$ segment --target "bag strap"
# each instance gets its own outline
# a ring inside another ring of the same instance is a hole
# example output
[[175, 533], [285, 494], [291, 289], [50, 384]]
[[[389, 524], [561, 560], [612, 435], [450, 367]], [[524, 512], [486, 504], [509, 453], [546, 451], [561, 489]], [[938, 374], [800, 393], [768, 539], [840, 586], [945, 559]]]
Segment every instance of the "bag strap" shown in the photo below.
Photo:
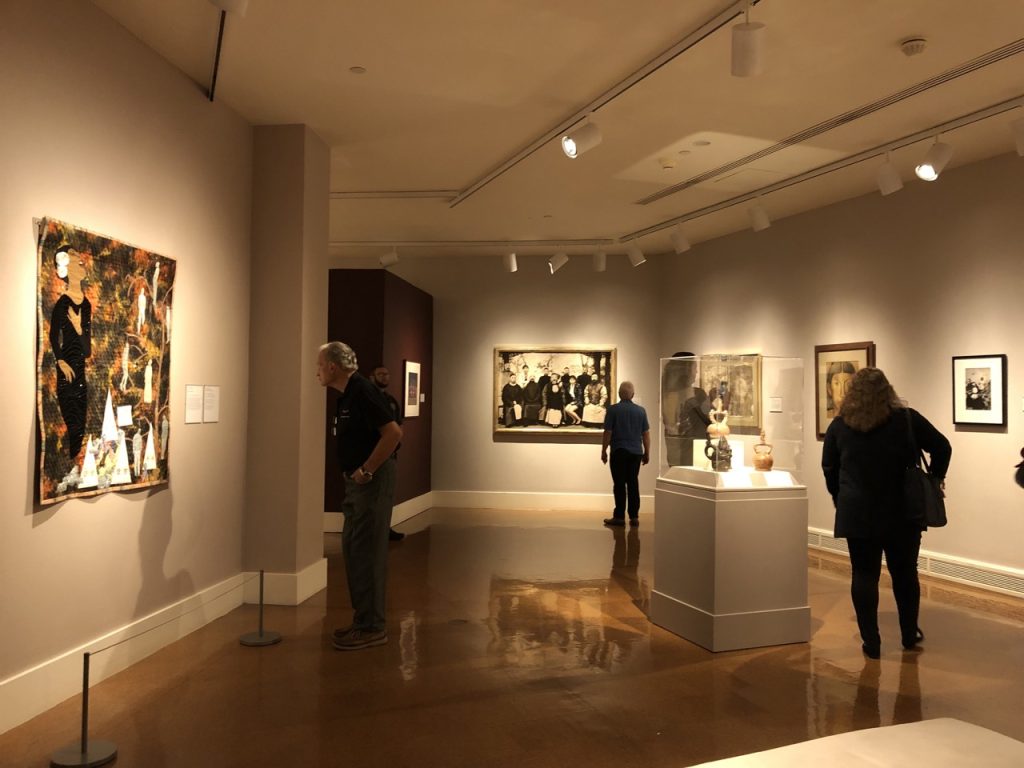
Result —
[[917, 443], [913, 428], [911, 410], [908, 406], [904, 409], [907, 423], [911, 454], [914, 458], [914, 465], [924, 464], [924, 471], [930, 475], [930, 465], [924, 453], [919, 447]]

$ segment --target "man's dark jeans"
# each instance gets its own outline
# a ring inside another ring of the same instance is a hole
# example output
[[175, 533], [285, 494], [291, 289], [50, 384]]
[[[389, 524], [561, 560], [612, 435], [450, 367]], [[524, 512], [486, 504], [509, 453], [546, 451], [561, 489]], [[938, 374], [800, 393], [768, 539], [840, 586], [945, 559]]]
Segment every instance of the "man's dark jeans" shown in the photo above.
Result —
[[611, 452], [609, 463], [613, 481], [613, 491], [615, 503], [613, 517], [617, 519], [624, 519], [628, 510], [628, 517], [632, 520], [637, 520], [640, 504], [640, 497], [638, 479], [642, 456], [623, 449], [616, 449]]

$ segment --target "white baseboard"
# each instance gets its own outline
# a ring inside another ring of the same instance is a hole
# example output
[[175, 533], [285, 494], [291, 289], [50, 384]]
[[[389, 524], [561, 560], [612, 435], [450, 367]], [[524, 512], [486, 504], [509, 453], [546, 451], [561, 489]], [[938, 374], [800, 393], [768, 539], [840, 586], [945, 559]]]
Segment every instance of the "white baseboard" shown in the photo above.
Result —
[[[436, 505], [433, 500], [434, 492], [428, 492], [419, 496], [401, 503], [393, 507], [391, 522], [393, 526], [405, 521], [418, 514]], [[343, 525], [343, 515], [339, 512], [324, 512], [323, 532], [341, 532]]]
[[[433, 493], [433, 507], [477, 508], [531, 510], [548, 510], [598, 512], [611, 513], [614, 506], [613, 496], [609, 493], [531, 493], [509, 492], [457, 491], [435, 491]], [[653, 510], [654, 495], [643, 495], [641, 499], [641, 510]]]
[[[84, 652], [96, 653], [90, 660], [90, 687], [111, 676], [231, 611], [242, 604], [244, 574], [239, 574], [177, 602], [0, 682], [0, 734], [5, 732], [81, 692]], [[96, 652], [120, 641], [116, 647]]]
[[[264, 604], [273, 605], [297, 606], [327, 586], [327, 558], [322, 558], [297, 573], [264, 572]], [[243, 602], [249, 604], [259, 604], [259, 587], [258, 572], [246, 572], [243, 593]]]

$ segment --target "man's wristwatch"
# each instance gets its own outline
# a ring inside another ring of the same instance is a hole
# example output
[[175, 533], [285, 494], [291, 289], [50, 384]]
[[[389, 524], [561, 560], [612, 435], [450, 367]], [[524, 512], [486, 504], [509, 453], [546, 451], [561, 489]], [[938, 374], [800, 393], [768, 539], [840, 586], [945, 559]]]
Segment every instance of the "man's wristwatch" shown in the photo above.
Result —
[[373, 473], [372, 473], [365, 469], [365, 467], [360, 467], [360, 472], [367, 478], [371, 480], [373, 479]]

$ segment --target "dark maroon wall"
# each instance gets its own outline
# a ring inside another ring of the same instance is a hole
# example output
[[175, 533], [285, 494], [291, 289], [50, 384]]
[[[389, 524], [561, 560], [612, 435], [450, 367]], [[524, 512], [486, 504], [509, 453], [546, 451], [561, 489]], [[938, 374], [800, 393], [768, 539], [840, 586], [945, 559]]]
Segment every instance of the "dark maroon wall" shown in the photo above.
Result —
[[[403, 396], [405, 360], [421, 363], [421, 388], [428, 398], [420, 407], [420, 416], [407, 419], [403, 425], [403, 439], [399, 457], [395, 504], [430, 492], [430, 471], [432, 375], [432, 296], [384, 270], [330, 270], [329, 280], [328, 339], [348, 343], [356, 351], [361, 374], [369, 376], [375, 364], [384, 363], [391, 372], [390, 393], [401, 403]], [[325, 484], [325, 511], [340, 512], [344, 493], [330, 427], [334, 415], [337, 393], [328, 388], [327, 401]]]

